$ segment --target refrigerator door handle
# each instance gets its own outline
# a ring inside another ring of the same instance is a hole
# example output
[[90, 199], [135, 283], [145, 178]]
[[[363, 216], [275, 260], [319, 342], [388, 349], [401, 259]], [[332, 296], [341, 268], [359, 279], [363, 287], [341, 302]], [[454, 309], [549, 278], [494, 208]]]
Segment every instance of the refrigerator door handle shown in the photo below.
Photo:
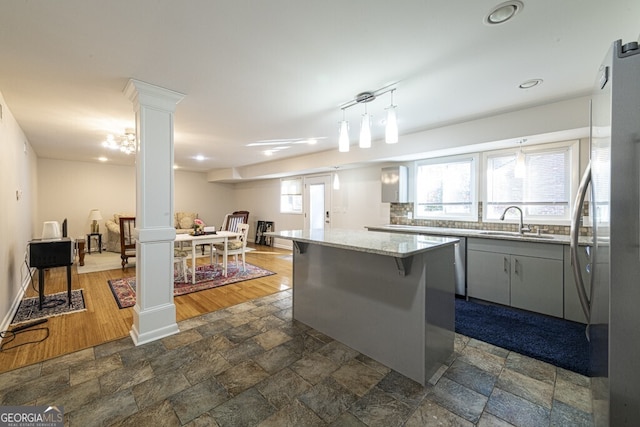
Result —
[[580, 263], [578, 256], [578, 245], [580, 220], [585, 197], [591, 178], [591, 164], [589, 163], [586, 168], [578, 189], [574, 206], [570, 230], [570, 250], [572, 270], [580, 302], [588, 324], [590, 323], [590, 303], [587, 295], [581, 270]]

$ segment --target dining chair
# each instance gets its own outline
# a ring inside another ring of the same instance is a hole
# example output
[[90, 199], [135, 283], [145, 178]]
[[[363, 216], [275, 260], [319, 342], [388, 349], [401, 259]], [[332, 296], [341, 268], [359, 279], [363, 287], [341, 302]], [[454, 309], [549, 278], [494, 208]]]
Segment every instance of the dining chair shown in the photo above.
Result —
[[[188, 283], [188, 276], [187, 259], [191, 257], [191, 251], [182, 249], [183, 248], [174, 247], [174, 265], [176, 268], [178, 274], [174, 277], [176, 282], [180, 279], [185, 283]], [[195, 274], [195, 263], [192, 259], [193, 269], [192, 274]]]
[[119, 217], [120, 239], [120, 252], [122, 269], [123, 271], [128, 263], [128, 258], [136, 256], [136, 233], [135, 229], [136, 221], [136, 217]]
[[[249, 224], [237, 224], [237, 232], [242, 233], [238, 238], [227, 242], [227, 256], [235, 256], [236, 268], [238, 265], [238, 256], [242, 256], [243, 270], [241, 271], [246, 271], [246, 266], [245, 255], [248, 236]], [[224, 243], [218, 243], [213, 245], [213, 250], [215, 250], [215, 262], [218, 263], [218, 254], [224, 254]]]
[[[219, 230], [222, 231], [227, 231], [238, 232], [238, 225], [244, 223], [248, 223], [248, 219], [249, 211], [237, 211], [233, 213], [225, 215], [223, 222]], [[205, 253], [205, 245], [212, 246], [209, 244], [202, 244], [200, 245], [203, 256]], [[214, 250], [212, 247], [210, 254], [212, 257]]]

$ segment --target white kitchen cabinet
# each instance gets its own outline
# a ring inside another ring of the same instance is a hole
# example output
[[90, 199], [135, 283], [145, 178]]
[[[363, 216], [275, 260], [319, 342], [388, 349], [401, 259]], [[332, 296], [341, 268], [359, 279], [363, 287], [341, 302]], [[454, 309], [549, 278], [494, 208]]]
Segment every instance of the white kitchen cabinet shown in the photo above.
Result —
[[519, 308], [563, 318], [563, 251], [561, 245], [493, 239], [479, 239], [469, 238], [467, 244], [467, 279], [469, 296]]

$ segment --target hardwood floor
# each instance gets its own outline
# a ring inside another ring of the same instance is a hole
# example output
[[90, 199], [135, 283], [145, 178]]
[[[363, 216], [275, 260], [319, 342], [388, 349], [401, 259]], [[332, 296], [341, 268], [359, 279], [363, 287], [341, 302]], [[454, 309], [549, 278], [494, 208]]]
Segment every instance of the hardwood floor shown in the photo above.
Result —
[[[23, 345], [0, 353], [0, 373], [128, 336], [133, 320], [133, 308], [119, 309], [107, 283], [111, 279], [134, 276], [135, 268], [111, 270], [78, 275], [75, 264], [72, 268], [72, 289], [83, 289], [85, 301], [86, 311], [49, 318], [41, 327], [49, 329], [49, 336], [42, 342]], [[247, 253], [247, 261], [278, 274], [175, 297], [177, 322], [236, 304], [291, 288], [292, 284], [292, 260], [290, 251], [265, 246], [252, 245], [256, 250]], [[66, 291], [66, 268], [55, 268], [47, 271], [45, 279], [47, 294]], [[15, 340], [6, 346], [12, 347], [27, 342], [36, 341], [46, 336], [45, 329], [18, 334]], [[25, 296], [36, 296], [34, 289], [30, 286]], [[198, 264], [205, 263], [209, 258], [198, 258]], [[37, 290], [37, 273], [33, 284]]]

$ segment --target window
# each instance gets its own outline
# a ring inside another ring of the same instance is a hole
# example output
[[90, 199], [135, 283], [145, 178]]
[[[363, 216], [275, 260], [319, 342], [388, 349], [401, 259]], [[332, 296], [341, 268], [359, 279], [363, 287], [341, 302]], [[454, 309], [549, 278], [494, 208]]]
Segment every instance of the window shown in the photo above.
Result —
[[[506, 208], [511, 205], [516, 205], [522, 209], [524, 217], [530, 220], [557, 222], [569, 221], [571, 206], [570, 202], [572, 182], [572, 166], [578, 162], [572, 158], [577, 156], [577, 151], [569, 144], [556, 144], [552, 146], [530, 149], [524, 152], [524, 170], [522, 174], [516, 173], [516, 164], [519, 150], [512, 150], [486, 154], [486, 193], [484, 213], [484, 220], [498, 220]], [[519, 216], [518, 211], [510, 210], [506, 218], [515, 218]]]
[[415, 214], [417, 218], [458, 220], [477, 220], [476, 175], [476, 167], [477, 161], [475, 156], [465, 156], [434, 159], [430, 159], [416, 163], [416, 193]]
[[296, 178], [292, 179], [281, 179], [280, 204], [280, 213], [302, 213], [302, 178]]

